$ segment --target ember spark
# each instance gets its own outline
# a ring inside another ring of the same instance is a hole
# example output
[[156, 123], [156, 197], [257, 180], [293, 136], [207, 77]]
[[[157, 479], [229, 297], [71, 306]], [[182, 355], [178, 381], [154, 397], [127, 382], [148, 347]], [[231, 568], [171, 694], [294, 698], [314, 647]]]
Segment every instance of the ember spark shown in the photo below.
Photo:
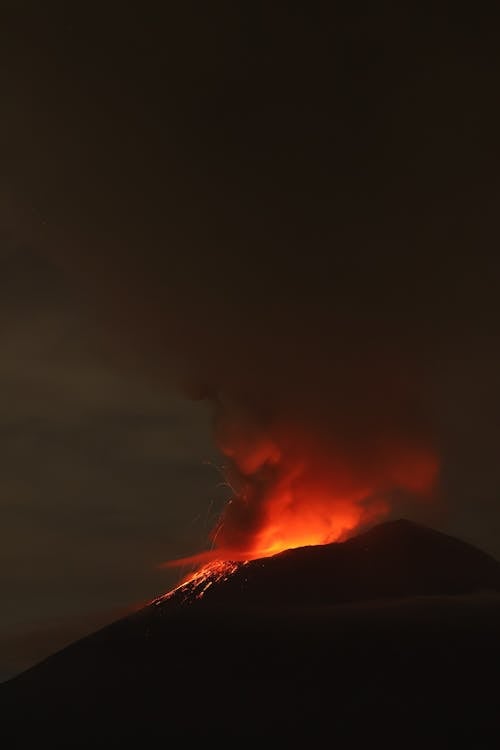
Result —
[[202, 599], [207, 590], [215, 583], [226, 581], [232, 575], [247, 562], [222, 561], [218, 560], [207, 564], [187, 577], [180, 585], [167, 593], [153, 600], [152, 604], [156, 605], [160, 605], [170, 600], [175, 600], [182, 604]]

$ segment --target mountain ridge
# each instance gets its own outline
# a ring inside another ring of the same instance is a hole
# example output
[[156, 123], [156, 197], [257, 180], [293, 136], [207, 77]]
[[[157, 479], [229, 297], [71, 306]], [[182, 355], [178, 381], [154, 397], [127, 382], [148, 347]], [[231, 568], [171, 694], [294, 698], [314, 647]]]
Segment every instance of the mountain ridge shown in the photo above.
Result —
[[[398, 519], [382, 523], [342, 542], [289, 549], [271, 556], [247, 562], [227, 561], [227, 576], [223, 564], [207, 565], [203, 570], [207, 571], [206, 579], [200, 575], [155, 600], [156, 605], [177, 603], [186, 604], [202, 598], [205, 602], [220, 603], [228, 593], [233, 603], [268, 603], [277, 598], [282, 604], [300, 596], [300, 602], [327, 601], [334, 603], [342, 601], [427, 594], [455, 594], [491, 589], [500, 591], [500, 563], [491, 556], [462, 540], [406, 519]], [[395, 564], [400, 564], [399, 570], [390, 568]]]
[[408, 726], [414, 731], [476, 733], [484, 727], [500, 732], [498, 693], [493, 689], [500, 666], [500, 563], [475, 547], [435, 530], [404, 520], [386, 522], [341, 543], [286, 551], [272, 557], [240, 564], [223, 579], [213, 582], [201, 596], [185, 597], [187, 583], [155, 600], [142, 609], [73, 644], [0, 686], [0, 700], [5, 712], [4, 731], [23, 747], [43, 738], [58, 747], [104, 747], [136, 740], [206, 741], [214, 738], [256, 742], [263, 737], [286, 741], [310, 741], [325, 736], [360, 740], [386, 739], [389, 729], [399, 732], [409, 747]]

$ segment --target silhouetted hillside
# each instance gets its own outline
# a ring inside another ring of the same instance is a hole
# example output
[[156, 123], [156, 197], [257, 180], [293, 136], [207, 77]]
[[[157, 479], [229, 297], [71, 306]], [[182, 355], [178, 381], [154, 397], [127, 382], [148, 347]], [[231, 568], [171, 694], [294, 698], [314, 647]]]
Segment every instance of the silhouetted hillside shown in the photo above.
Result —
[[268, 558], [253, 561], [239, 567], [226, 578], [219, 580], [216, 567], [212, 585], [206, 586], [211, 579], [200, 578], [192, 584], [182, 587], [162, 601], [164, 606], [174, 603], [192, 603], [201, 593], [204, 603], [258, 605], [290, 604], [297, 606], [316, 604], [320, 605], [389, 597], [405, 597], [419, 595], [455, 594], [486, 590], [500, 590], [500, 563], [471, 545], [439, 532], [406, 520], [385, 522], [345, 542], [290, 550]]
[[451, 736], [494, 739], [500, 728], [497, 678], [500, 666], [500, 564], [484, 553], [456, 539], [407, 521], [394, 521], [380, 525], [344, 543], [290, 550], [274, 557], [213, 570], [136, 613], [76, 643], [2, 686], [0, 696], [5, 713], [4, 730], [11, 746], [29, 747], [33, 741], [68, 747], [99, 747], [153, 739], [164, 744], [197, 741], [265, 743], [326, 743], [399, 741], [399, 747], [411, 746], [415, 738], [445, 747]]

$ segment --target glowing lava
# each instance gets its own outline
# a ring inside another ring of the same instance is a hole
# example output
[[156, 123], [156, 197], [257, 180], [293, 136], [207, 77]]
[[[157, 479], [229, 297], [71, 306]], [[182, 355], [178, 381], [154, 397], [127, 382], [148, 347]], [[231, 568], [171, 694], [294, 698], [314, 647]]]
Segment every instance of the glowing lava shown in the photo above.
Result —
[[198, 600], [202, 598], [206, 592], [213, 584], [227, 580], [238, 568], [246, 562], [222, 561], [218, 560], [208, 564], [191, 574], [177, 587], [165, 594], [153, 600], [152, 604], [159, 605], [170, 600], [177, 600], [181, 604], [187, 603], [193, 600]]

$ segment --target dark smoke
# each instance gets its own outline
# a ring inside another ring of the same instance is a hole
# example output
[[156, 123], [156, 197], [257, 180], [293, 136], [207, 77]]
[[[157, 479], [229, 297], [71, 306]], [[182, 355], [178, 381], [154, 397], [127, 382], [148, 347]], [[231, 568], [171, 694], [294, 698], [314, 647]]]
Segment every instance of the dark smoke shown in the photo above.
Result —
[[[476, 29], [469, 19], [398, 10], [312, 11], [278, 3], [252, 4], [252, 11], [223, 3], [203, 9], [187, 4], [159, 15], [80, 11], [69, 25], [60, 13], [30, 13], [10, 29], [9, 105], [3, 128], [8, 135], [7, 192], [24, 213], [29, 242], [67, 267], [70, 283], [83, 283], [95, 298], [105, 350], [164, 379], [174, 379], [189, 396], [212, 399], [216, 406], [215, 437], [231, 461], [236, 484], [255, 498], [250, 511], [236, 508], [231, 543], [240, 546], [241, 527], [259, 527], [263, 486], [281, 479], [281, 462], [306, 461], [318, 475], [330, 472], [351, 492], [353, 475], [376, 493], [419, 492], [429, 483], [410, 480], [414, 463], [439, 455], [444, 462], [467, 457], [479, 470], [483, 456], [468, 437], [456, 446], [456, 420], [462, 401], [469, 411], [486, 373], [498, 372], [498, 356], [492, 345], [498, 333], [496, 227], [498, 105], [494, 104], [498, 69], [488, 18]], [[494, 422], [486, 415], [476, 439], [491, 442]]]

